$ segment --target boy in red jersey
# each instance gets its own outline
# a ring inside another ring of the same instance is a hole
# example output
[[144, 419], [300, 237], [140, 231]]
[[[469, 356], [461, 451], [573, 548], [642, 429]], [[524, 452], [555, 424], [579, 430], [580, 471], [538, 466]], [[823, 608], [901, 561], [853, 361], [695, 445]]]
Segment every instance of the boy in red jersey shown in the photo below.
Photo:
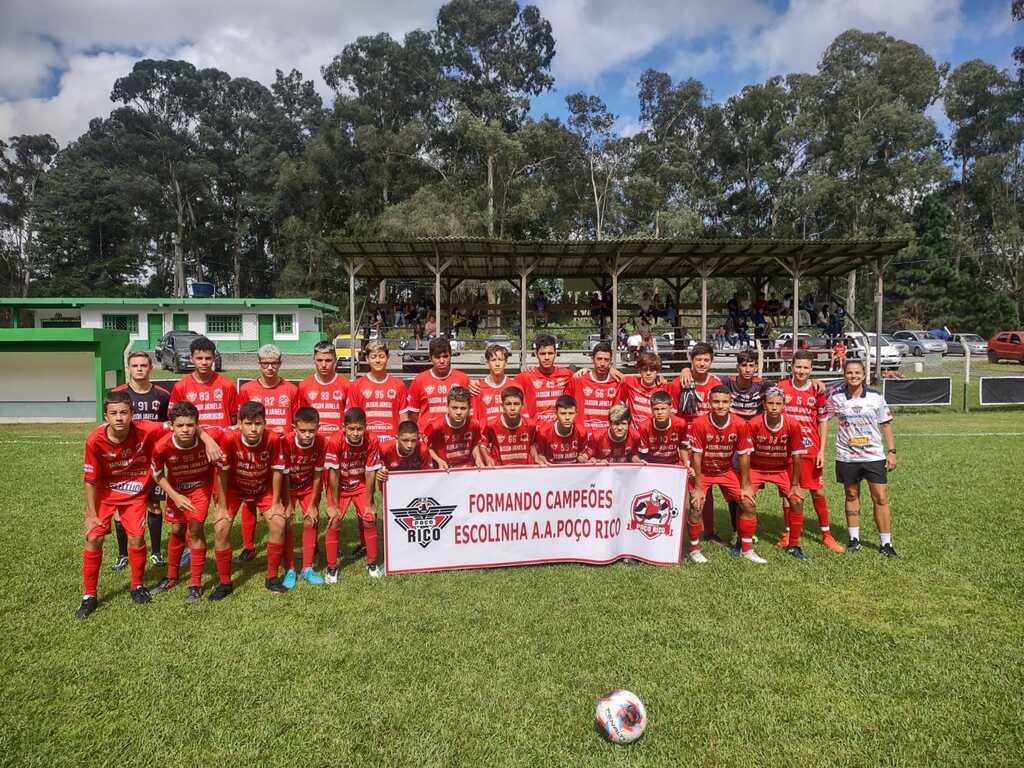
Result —
[[472, 383], [478, 385], [475, 392], [472, 388], [473, 417], [483, 429], [503, 413], [502, 392], [512, 383], [505, 373], [507, 363], [508, 351], [505, 347], [496, 344], [488, 346], [485, 352], [485, 360], [489, 369], [489, 373], [487, 377]]
[[[359, 407], [350, 407], [345, 414], [343, 431], [330, 436], [327, 446], [327, 457], [325, 465], [330, 471], [329, 481], [331, 490], [328, 509], [329, 520], [325, 538], [327, 566], [324, 578], [329, 585], [337, 582], [337, 564], [341, 522], [349, 507], [354, 506], [367, 549], [367, 575], [376, 578], [384, 575], [377, 563], [377, 536], [374, 501], [376, 473], [380, 466], [379, 445], [377, 439], [366, 431], [366, 415]], [[331, 506], [331, 499], [337, 500], [337, 507]]]
[[227, 379], [214, 371], [216, 347], [212, 341], [205, 337], [199, 337], [190, 344], [191, 361], [195, 371], [176, 382], [172, 389], [169, 404], [172, 408], [177, 401], [187, 400], [197, 406], [200, 416], [200, 426], [230, 427], [235, 421], [237, 395], [235, 385]]
[[531, 449], [532, 462], [542, 466], [552, 464], [583, 463], [589, 459], [589, 434], [576, 422], [577, 404], [570, 395], [562, 395], [555, 402], [555, 410], [556, 420], [538, 426], [535, 442]]
[[674, 408], [671, 396], [666, 392], [654, 392], [650, 399], [651, 419], [641, 422], [638, 428], [642, 446], [645, 450], [645, 461], [655, 464], [679, 464], [689, 469], [688, 442], [688, 427], [685, 420], [674, 414]]
[[316, 343], [313, 351], [314, 373], [298, 384], [295, 405], [296, 410], [305, 407], [312, 407], [318, 411], [318, 433], [327, 435], [340, 431], [349, 391], [350, 383], [344, 376], [336, 372], [337, 356], [335, 345], [326, 341]]
[[567, 390], [572, 374], [568, 368], [556, 366], [557, 350], [555, 338], [548, 334], [541, 334], [535, 339], [534, 352], [539, 367], [523, 371], [515, 378], [515, 383], [525, 394], [524, 409], [534, 421], [539, 430], [542, 426], [554, 424], [556, 418], [556, 402]]
[[423, 429], [423, 441], [429, 452], [430, 458], [439, 469], [447, 470], [453, 468], [471, 466], [486, 467], [486, 460], [480, 456], [482, 445], [482, 429], [470, 416], [470, 394], [467, 388], [453, 387], [447, 395], [447, 413], [442, 417], [428, 422]]
[[638, 427], [643, 422], [651, 419], [651, 396], [656, 392], [668, 392], [667, 385], [660, 378], [661, 360], [655, 352], [642, 352], [637, 359], [638, 375], [625, 376], [616, 394], [616, 402], [625, 404], [629, 407], [634, 426]]
[[264, 344], [257, 352], [257, 359], [261, 374], [255, 379], [249, 381], [240, 388], [238, 396], [238, 405], [251, 401], [262, 402], [266, 413], [266, 428], [282, 434], [291, 426], [292, 416], [297, 398], [297, 386], [279, 376], [282, 358], [279, 348], [271, 344]]
[[[176, 403], [170, 412], [169, 417], [172, 432], [160, 438], [153, 451], [151, 466], [152, 475], [167, 496], [166, 518], [171, 527], [168, 542], [167, 575], [150, 591], [153, 596], [172, 589], [178, 583], [182, 557], [188, 539], [191, 579], [185, 598], [186, 605], [197, 602], [201, 596], [201, 583], [206, 557], [205, 523], [214, 489], [214, 465], [198, 433], [199, 412], [195, 405], [185, 400]], [[209, 427], [202, 431], [215, 441], [221, 437], [221, 428]]]
[[416, 423], [405, 421], [399, 424], [397, 438], [381, 447], [380, 454], [382, 467], [377, 471], [377, 478], [381, 483], [386, 482], [391, 471], [416, 471], [433, 467], [431, 461], [428, 450], [423, 444]]
[[[727, 501], [736, 501], [741, 508], [737, 522], [741, 544], [741, 556], [759, 565], [767, 562], [752, 550], [753, 533], [756, 528], [756, 519], [750, 480], [750, 457], [753, 447], [747, 424], [730, 413], [731, 395], [728, 387], [719, 384], [709, 392], [710, 412], [690, 424], [689, 441], [694, 478], [694, 492], [688, 523], [690, 538], [689, 561], [700, 564], [708, 562], [700, 550], [700, 516], [697, 511], [702, 508], [706, 496], [714, 486], [719, 486]], [[735, 456], [738, 470], [732, 465]]]
[[322, 481], [326, 458], [326, 443], [328, 438], [320, 432], [319, 412], [311, 406], [303, 406], [294, 413], [292, 431], [285, 436], [285, 451], [287, 455], [288, 479], [288, 510], [284, 540], [284, 553], [283, 557], [285, 574], [281, 584], [287, 589], [293, 589], [297, 580], [294, 564], [294, 518], [296, 510], [301, 514], [303, 524], [301, 577], [310, 584], [323, 585], [323, 579], [313, 570], [319, 519], [319, 507], [323, 485]]
[[214, 602], [225, 598], [233, 592], [230, 529], [240, 507], [253, 508], [265, 517], [268, 527], [266, 589], [278, 593], [286, 591], [277, 575], [282, 555], [286, 520], [285, 508], [287, 463], [281, 434], [266, 429], [264, 405], [257, 401], [248, 401], [238, 409], [239, 429], [224, 432], [220, 442], [225, 455], [219, 466], [217, 500], [214, 524], [215, 540], [215, 556], [219, 582], [208, 598]]
[[[781, 381], [779, 385], [786, 397], [785, 414], [799, 424], [803, 437], [803, 447], [808, 452], [799, 483], [803, 489], [809, 490], [822, 534], [822, 544], [835, 553], [844, 553], [844, 547], [836, 541], [830, 530], [829, 511], [823, 484], [824, 447], [827, 443], [828, 424], [827, 398], [823, 384], [811, 379], [813, 353], [807, 350], [798, 350], [793, 357], [791, 378]], [[787, 499], [783, 498], [782, 503], [787, 532], [777, 545], [781, 548], [789, 548], [788, 532], [791, 509]]]
[[629, 408], [623, 404], [612, 406], [608, 414], [608, 426], [592, 434], [587, 454], [591, 463], [630, 463], [643, 464], [646, 450], [638, 433], [631, 428]]
[[470, 385], [469, 377], [464, 373], [451, 368], [451, 345], [446, 337], [434, 337], [429, 343], [429, 351], [432, 367], [416, 376], [409, 388], [407, 404], [405, 410], [410, 420], [417, 421], [422, 417], [425, 421], [444, 416], [447, 412], [447, 396], [454, 387], [461, 387], [468, 390]]
[[611, 372], [612, 351], [610, 343], [606, 341], [599, 341], [591, 352], [592, 368], [572, 378], [567, 388], [567, 394], [571, 395], [578, 405], [577, 420], [582, 428], [593, 433], [606, 430], [609, 424], [609, 410], [616, 402], [621, 384], [612, 377]]
[[487, 466], [526, 465], [530, 463], [531, 450], [536, 436], [536, 428], [533, 422], [522, 415], [524, 396], [520, 387], [510, 386], [501, 391], [503, 413], [488, 425], [484, 432], [484, 441], [487, 450], [481, 451]]
[[[805, 452], [800, 427], [793, 419], [784, 416], [785, 394], [779, 387], [772, 387], [766, 393], [764, 399], [764, 413], [748, 422], [753, 449], [750, 460], [750, 482], [754, 495], [767, 483], [773, 484], [790, 503], [791, 511], [788, 518], [790, 526], [788, 552], [798, 560], [807, 560], [799, 546], [799, 539], [803, 521], [802, 492], [800, 485], [802, 458]], [[738, 555], [741, 547], [737, 545], [732, 553]]]
[[367, 346], [367, 360], [370, 370], [367, 374], [353, 381], [350, 385], [348, 407], [357, 407], [365, 411], [367, 423], [367, 432], [377, 438], [381, 445], [394, 440], [407, 403], [407, 389], [403, 382], [387, 372], [389, 353], [388, 347], [382, 341], [371, 341]]

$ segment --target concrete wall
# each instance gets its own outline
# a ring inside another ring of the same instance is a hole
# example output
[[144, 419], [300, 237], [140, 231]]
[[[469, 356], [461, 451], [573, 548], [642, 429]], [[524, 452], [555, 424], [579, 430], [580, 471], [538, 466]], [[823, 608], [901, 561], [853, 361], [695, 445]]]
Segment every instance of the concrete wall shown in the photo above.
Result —
[[94, 421], [96, 411], [96, 377], [95, 358], [93, 352], [15, 352], [1, 351], [0, 356], [0, 369], [3, 373], [3, 386], [0, 390], [0, 420], [25, 420], [60, 419]]

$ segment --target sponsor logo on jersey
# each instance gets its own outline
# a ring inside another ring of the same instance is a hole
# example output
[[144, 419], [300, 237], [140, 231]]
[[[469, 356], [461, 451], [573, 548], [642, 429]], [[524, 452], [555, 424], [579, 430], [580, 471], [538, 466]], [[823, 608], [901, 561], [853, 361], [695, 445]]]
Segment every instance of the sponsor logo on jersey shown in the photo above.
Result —
[[451, 521], [456, 505], [441, 505], [432, 497], [420, 497], [412, 500], [404, 507], [390, 508], [390, 512], [398, 526], [406, 532], [408, 544], [417, 544], [425, 549], [431, 543], [440, 540], [442, 532]]
[[650, 540], [662, 535], [671, 536], [672, 521], [679, 516], [679, 511], [673, 506], [670, 498], [665, 494], [657, 490], [651, 490], [634, 497], [631, 506], [631, 519], [627, 529], [637, 531]]
[[144, 483], [138, 481], [133, 480], [129, 481], [122, 481], [117, 483], [113, 483], [109, 485], [110, 490], [128, 494], [137, 494], [141, 493], [144, 487]]

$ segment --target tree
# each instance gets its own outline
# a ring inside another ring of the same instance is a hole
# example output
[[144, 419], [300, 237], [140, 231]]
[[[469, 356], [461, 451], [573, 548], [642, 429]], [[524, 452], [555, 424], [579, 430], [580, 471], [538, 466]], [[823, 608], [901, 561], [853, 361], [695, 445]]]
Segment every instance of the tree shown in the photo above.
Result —
[[607, 108], [603, 101], [597, 96], [576, 93], [566, 97], [566, 102], [569, 113], [569, 126], [579, 139], [585, 162], [585, 175], [588, 180], [593, 202], [595, 239], [602, 240], [610, 195], [617, 191], [614, 185], [621, 170], [626, 156], [621, 142], [614, 141], [612, 131], [616, 118]]
[[[1018, 64], [1018, 81], [1024, 87], [1024, 46], [1018, 46], [1014, 48], [1013, 55]], [[1024, 0], [1013, 0], [1011, 7], [1012, 18], [1019, 22], [1024, 22]]]
[[11, 137], [9, 145], [0, 140], [0, 221], [9, 290], [27, 297], [31, 279], [31, 260], [35, 228], [34, 219], [36, 196], [42, 191], [45, 175], [59, 149], [57, 142], [48, 134], [34, 135], [25, 134]]

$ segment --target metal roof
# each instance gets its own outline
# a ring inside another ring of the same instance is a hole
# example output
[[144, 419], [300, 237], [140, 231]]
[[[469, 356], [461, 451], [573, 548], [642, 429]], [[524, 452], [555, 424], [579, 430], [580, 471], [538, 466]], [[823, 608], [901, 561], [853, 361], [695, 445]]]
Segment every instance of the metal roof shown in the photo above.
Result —
[[275, 298], [271, 299], [253, 298], [184, 298], [162, 297], [145, 298], [99, 297], [30, 297], [28, 298], [0, 298], [0, 306], [8, 306], [32, 309], [59, 307], [76, 308], [84, 306], [130, 306], [175, 307], [203, 306], [212, 307], [262, 307], [295, 306], [319, 309], [325, 312], [334, 313], [339, 309], [335, 306], [307, 298]]
[[407, 239], [335, 239], [332, 244], [337, 254], [360, 265], [357, 275], [362, 278], [420, 278], [432, 276], [437, 264], [448, 264], [443, 273], [446, 278], [481, 279], [518, 279], [522, 271], [532, 266], [532, 277], [568, 278], [597, 277], [606, 274], [618, 264], [620, 279], [664, 277], [697, 277], [704, 271], [708, 277], [753, 277], [786, 272], [780, 260], [790, 268], [799, 263], [802, 278], [844, 275], [853, 269], [894, 254], [909, 244], [908, 239], [834, 240], [738, 239], [690, 239], [533, 240], [524, 241], [463, 237]]

